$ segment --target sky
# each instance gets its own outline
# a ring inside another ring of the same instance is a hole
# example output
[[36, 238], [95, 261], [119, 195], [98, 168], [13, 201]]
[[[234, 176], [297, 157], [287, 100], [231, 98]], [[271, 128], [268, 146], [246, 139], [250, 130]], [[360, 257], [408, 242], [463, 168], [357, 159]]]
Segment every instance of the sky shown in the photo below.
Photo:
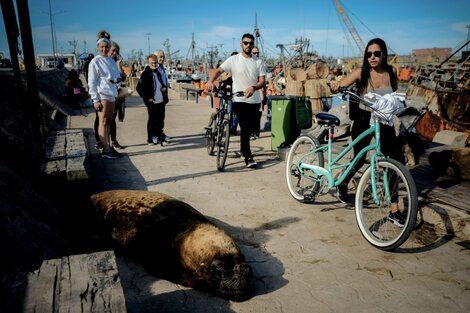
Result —
[[[173, 58], [191, 58], [191, 43], [193, 33], [196, 44], [195, 54], [201, 56], [209, 51], [217, 49], [220, 60], [234, 51], [240, 51], [241, 36], [245, 33], [253, 33], [256, 19], [261, 36], [260, 43], [263, 55], [278, 58], [280, 51], [276, 44], [292, 45], [298, 37], [310, 40], [309, 50], [323, 57], [331, 56], [337, 58], [362, 55], [341, 18], [332, 0], [263, 0], [199, 1], [177, 0], [168, 1], [120, 0], [107, 1], [87, 0], [29, 0], [29, 6], [35, 53], [52, 53], [51, 12], [54, 21], [58, 52], [71, 53], [75, 41], [78, 52], [95, 52], [98, 30], [106, 29], [121, 47], [121, 55], [127, 59], [131, 52], [141, 50], [144, 56], [158, 49], [171, 52]], [[413, 49], [430, 48], [458, 48], [468, 39], [470, 20], [470, 0], [400, 0], [390, 1], [358, 0], [340, 0], [343, 8], [365, 44], [371, 39], [377, 37], [384, 39], [391, 50], [401, 55], [409, 55]], [[3, 22], [0, 26], [0, 52], [9, 55]], [[168, 38], [169, 48], [163, 45]], [[287, 53], [293, 53], [288, 47]], [[52, 8], [49, 12], [49, 1]]]

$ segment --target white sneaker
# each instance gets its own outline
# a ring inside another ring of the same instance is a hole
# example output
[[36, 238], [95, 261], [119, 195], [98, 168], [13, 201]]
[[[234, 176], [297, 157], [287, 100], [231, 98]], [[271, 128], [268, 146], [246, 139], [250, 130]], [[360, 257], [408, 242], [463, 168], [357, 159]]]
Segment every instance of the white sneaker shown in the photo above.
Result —
[[248, 158], [250, 159], [245, 160], [246, 166], [248, 168], [253, 168], [257, 167], [257, 163], [258, 162], [254, 161], [253, 157]]
[[152, 136], [152, 142], [156, 145], [160, 143], [160, 142], [157, 136]]

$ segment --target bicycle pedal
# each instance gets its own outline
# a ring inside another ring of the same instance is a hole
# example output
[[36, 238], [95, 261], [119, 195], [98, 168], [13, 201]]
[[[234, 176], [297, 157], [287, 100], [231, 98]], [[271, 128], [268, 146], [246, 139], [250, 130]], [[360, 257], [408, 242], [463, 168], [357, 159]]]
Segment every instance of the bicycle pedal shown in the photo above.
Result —
[[304, 201], [310, 202], [314, 202], [316, 198], [315, 194], [313, 193], [309, 193], [311, 194], [305, 194], [304, 197]]

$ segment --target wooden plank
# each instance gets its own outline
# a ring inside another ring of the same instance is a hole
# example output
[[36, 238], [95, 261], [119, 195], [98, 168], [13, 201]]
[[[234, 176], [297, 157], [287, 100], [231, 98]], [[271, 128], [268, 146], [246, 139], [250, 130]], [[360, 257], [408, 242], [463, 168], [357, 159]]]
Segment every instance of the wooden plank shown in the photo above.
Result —
[[46, 141], [45, 157], [47, 161], [42, 164], [42, 171], [47, 174], [66, 178], [67, 180], [88, 179], [89, 177], [87, 170], [87, 153], [85, 137], [82, 129], [66, 129], [68, 130], [58, 131], [49, 135]]
[[49, 175], [57, 177], [62, 177], [66, 178], [65, 174], [66, 172], [67, 163], [65, 159], [61, 159], [59, 160], [55, 160], [44, 163], [42, 163], [41, 167], [41, 171], [46, 174]]
[[89, 254], [68, 256], [58, 259], [44, 261], [40, 269], [30, 274], [28, 278], [28, 283], [24, 308], [24, 312], [48, 313], [53, 312], [58, 313], [65, 312], [70, 313], [105, 312], [109, 313], [126, 311], [124, 294], [120, 282], [117, 265], [113, 251], [105, 251]]
[[82, 129], [68, 129], [66, 138], [67, 142], [66, 150], [67, 162], [66, 171], [68, 180], [83, 179], [89, 178], [88, 174], [86, 170], [87, 152], [85, 138]]
[[88, 179], [89, 177], [88, 173], [86, 170], [86, 164], [87, 160], [86, 156], [76, 156], [78, 157], [69, 158], [67, 159], [66, 172], [67, 176], [67, 180], [75, 180]]
[[[434, 172], [428, 161], [429, 152], [436, 150], [433, 146], [421, 155], [419, 161], [419, 165], [409, 169], [416, 183], [419, 195], [437, 202], [444, 203], [465, 211], [470, 213], [470, 182], [466, 181], [460, 181], [454, 177], [443, 175], [437, 178]], [[439, 149], [443, 149], [443, 147], [436, 147]]]
[[466, 211], [470, 214], [470, 182], [461, 182], [447, 188], [443, 188], [437, 187], [433, 189], [428, 193], [428, 197], [432, 199], [461, 209]]
[[56, 285], [58, 278], [58, 270], [60, 267], [61, 259], [53, 259], [51, 260], [45, 260], [40, 269], [28, 274], [28, 281], [23, 310], [23, 312], [54, 312], [53, 309], [55, 295]]

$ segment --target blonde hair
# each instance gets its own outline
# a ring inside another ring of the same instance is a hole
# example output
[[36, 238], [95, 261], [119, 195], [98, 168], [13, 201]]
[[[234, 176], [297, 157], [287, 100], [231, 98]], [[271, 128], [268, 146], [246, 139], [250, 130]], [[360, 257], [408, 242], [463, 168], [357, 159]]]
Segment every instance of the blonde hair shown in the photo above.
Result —
[[105, 42], [110, 46], [111, 44], [110, 38], [111, 38], [110, 34], [105, 30], [100, 30], [98, 33], [97, 38], [98, 36], [97, 45], [102, 42], [104, 41]]
[[111, 45], [109, 46], [114, 47], [118, 50], [119, 51], [120, 51], [120, 47], [117, 42], [113, 41], [111, 41]]
[[106, 30], [103, 29], [99, 31], [97, 35], [98, 39], [105, 38], [109, 40], [110, 40], [111, 36]]
[[147, 61], [151, 59], [153, 59], [157, 60], [157, 56], [155, 54], [151, 54], [147, 56]]

